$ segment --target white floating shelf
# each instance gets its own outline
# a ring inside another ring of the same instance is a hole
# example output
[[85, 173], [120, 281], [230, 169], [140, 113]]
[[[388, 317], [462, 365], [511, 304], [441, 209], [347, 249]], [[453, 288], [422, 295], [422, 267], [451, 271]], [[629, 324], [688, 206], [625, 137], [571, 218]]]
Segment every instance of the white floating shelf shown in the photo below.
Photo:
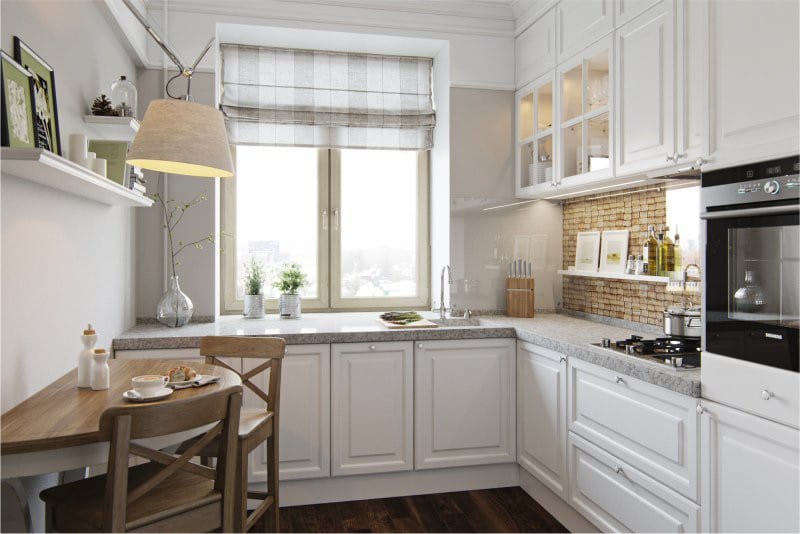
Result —
[[101, 135], [103, 139], [116, 140], [132, 141], [139, 129], [140, 124], [138, 120], [132, 117], [104, 116], [85, 115], [83, 118], [84, 122]]
[[557, 273], [562, 275], [588, 278], [611, 279], [632, 281], [667, 284], [670, 279], [668, 276], [659, 276], [641, 275], [618, 273], [612, 273], [570, 270], [558, 270]]
[[3, 173], [34, 182], [74, 195], [96, 201], [107, 205], [139, 207], [147, 207], [152, 205], [153, 201], [147, 197], [134, 192], [90, 170], [54, 153], [41, 149], [15, 148], [2, 147], [0, 161]]

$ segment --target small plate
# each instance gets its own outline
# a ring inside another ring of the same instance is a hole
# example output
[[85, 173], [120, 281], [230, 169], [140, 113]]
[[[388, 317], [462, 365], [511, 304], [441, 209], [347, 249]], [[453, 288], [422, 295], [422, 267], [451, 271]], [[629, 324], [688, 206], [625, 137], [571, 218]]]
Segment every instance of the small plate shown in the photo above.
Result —
[[130, 402], [136, 402], [138, 403], [158, 401], [166, 398], [173, 393], [172, 389], [165, 387], [159, 389], [156, 393], [145, 397], [133, 390], [128, 390], [123, 393], [123, 397]]
[[204, 376], [200, 374], [197, 374], [193, 379], [181, 381], [171, 381], [167, 382], [168, 387], [169, 386], [182, 386], [191, 384], [199, 380]]

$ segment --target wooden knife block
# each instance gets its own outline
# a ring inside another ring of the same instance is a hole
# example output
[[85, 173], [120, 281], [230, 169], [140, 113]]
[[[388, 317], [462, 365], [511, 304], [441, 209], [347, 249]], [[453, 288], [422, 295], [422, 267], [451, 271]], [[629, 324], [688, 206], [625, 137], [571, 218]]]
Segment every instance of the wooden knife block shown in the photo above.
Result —
[[534, 289], [534, 278], [512, 278], [506, 278], [506, 315], [512, 317], [533, 318], [535, 306]]

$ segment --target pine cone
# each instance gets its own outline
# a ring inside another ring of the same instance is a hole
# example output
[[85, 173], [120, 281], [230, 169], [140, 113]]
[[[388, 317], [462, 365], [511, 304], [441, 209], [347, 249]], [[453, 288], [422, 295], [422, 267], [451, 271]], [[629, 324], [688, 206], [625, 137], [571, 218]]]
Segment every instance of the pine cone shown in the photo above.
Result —
[[91, 111], [92, 115], [99, 116], [118, 116], [118, 112], [112, 107], [111, 101], [107, 98], [105, 94], [101, 94], [101, 95], [94, 99], [93, 103], [91, 107]]

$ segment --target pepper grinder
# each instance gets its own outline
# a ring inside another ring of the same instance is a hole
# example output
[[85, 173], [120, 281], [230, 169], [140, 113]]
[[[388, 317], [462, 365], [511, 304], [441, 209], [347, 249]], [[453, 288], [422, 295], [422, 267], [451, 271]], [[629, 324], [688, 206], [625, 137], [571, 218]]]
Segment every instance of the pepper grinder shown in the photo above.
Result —
[[107, 390], [110, 386], [110, 369], [108, 363], [109, 353], [103, 348], [94, 349], [93, 356], [94, 364], [93, 362], [91, 377], [91, 388], [94, 390]]
[[87, 388], [91, 387], [91, 382], [92, 364], [94, 351], [93, 350], [97, 340], [97, 334], [90, 323], [84, 331], [81, 340], [85, 349], [79, 354], [78, 365], [78, 371], [77, 386], [80, 388]]

